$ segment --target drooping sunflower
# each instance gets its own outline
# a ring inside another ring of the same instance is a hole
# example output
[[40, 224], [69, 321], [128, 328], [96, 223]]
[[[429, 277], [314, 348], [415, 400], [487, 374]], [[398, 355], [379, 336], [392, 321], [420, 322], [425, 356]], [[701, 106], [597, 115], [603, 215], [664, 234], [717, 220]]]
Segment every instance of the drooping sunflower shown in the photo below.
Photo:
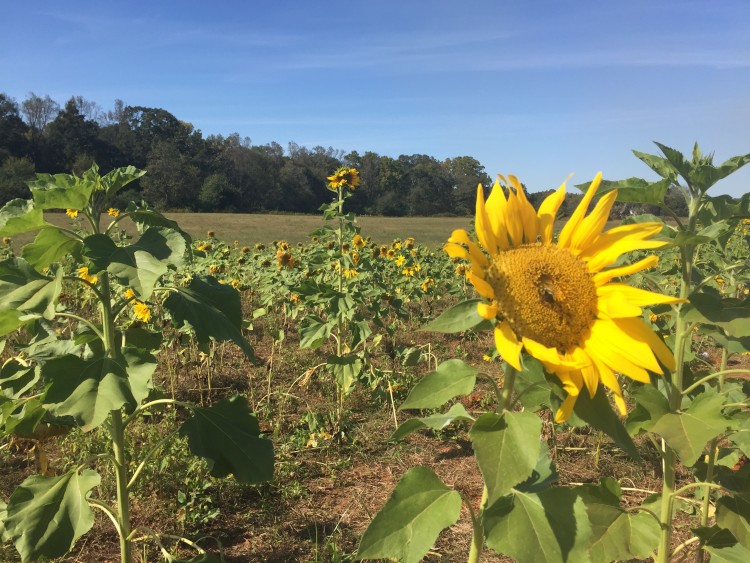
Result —
[[558, 423], [568, 418], [582, 389], [586, 387], [592, 398], [601, 382], [612, 391], [619, 411], [625, 415], [625, 405], [616, 372], [641, 382], [650, 383], [649, 372], [663, 374], [662, 365], [672, 371], [676, 363], [670, 350], [642, 319], [642, 306], [680, 303], [681, 299], [635, 288], [612, 280], [652, 267], [659, 261], [654, 255], [625, 266], [611, 267], [622, 254], [630, 251], [659, 248], [669, 243], [650, 239], [661, 231], [662, 224], [657, 222], [622, 225], [603, 231], [618, 192], [611, 191], [602, 196], [590, 214], [585, 215], [601, 181], [600, 172], [592, 182], [577, 208], [560, 232], [557, 242], [553, 242], [553, 228], [557, 212], [565, 196], [565, 183], [543, 201], [538, 210], [529, 203], [517, 178], [499, 176], [487, 201], [480, 183], [477, 194], [475, 227], [479, 246], [461, 228], [453, 232], [444, 250], [452, 257], [466, 259], [471, 263], [467, 276], [484, 301], [478, 304], [478, 312], [484, 319], [495, 320], [494, 338], [498, 353], [514, 368], [520, 370], [522, 349], [538, 360], [560, 380], [567, 395], [555, 417]]

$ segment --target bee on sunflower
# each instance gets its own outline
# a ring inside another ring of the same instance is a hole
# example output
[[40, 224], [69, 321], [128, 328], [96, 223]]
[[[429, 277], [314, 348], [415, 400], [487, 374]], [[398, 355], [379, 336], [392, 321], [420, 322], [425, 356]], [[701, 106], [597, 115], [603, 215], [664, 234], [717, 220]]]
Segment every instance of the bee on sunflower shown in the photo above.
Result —
[[553, 241], [553, 228], [557, 212], [565, 197], [565, 183], [543, 201], [537, 211], [530, 204], [517, 177], [499, 177], [486, 201], [481, 183], [477, 191], [475, 226], [478, 244], [462, 229], [455, 230], [444, 248], [449, 255], [469, 261], [467, 277], [484, 300], [478, 304], [479, 316], [495, 321], [494, 338], [498, 352], [509, 365], [520, 371], [522, 350], [538, 360], [559, 379], [567, 395], [555, 416], [556, 422], [564, 422], [570, 415], [580, 393], [585, 387], [593, 398], [600, 383], [612, 390], [619, 413], [625, 414], [625, 404], [615, 371], [643, 383], [650, 383], [649, 372], [663, 374], [663, 366], [673, 371], [675, 362], [672, 352], [642, 319], [642, 306], [681, 303], [681, 299], [635, 288], [612, 280], [653, 267], [659, 261], [654, 255], [625, 266], [611, 267], [626, 251], [657, 249], [669, 243], [651, 239], [661, 231], [663, 225], [657, 222], [629, 224], [604, 230], [618, 191], [610, 191], [602, 196], [590, 214], [586, 214], [601, 182], [600, 172], [593, 180], [578, 206], [560, 232], [557, 242]]

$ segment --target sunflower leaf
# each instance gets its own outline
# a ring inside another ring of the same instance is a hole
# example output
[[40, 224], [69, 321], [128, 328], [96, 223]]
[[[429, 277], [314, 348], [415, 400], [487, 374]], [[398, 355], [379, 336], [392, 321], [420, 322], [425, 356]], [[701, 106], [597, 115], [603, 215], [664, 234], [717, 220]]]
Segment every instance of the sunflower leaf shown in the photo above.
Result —
[[476, 459], [488, 491], [488, 501], [490, 505], [502, 496], [510, 492], [511, 488], [528, 479], [536, 467], [539, 460], [541, 424], [539, 417], [530, 412], [506, 412], [501, 415], [494, 413], [485, 413], [476, 420], [469, 433], [475, 452]]
[[42, 229], [36, 236], [33, 242], [26, 245], [22, 248], [22, 257], [30, 263], [37, 271], [41, 271], [48, 266], [61, 258], [70, 254], [75, 254], [79, 252], [82, 246], [82, 242], [69, 236], [62, 231], [57, 229]]
[[180, 435], [187, 436], [190, 450], [193, 454], [208, 459], [212, 477], [225, 477], [232, 473], [238, 481], [244, 483], [257, 483], [269, 481], [273, 478], [274, 457], [272, 441], [260, 436], [258, 420], [250, 410], [245, 399], [239, 396], [234, 396], [209, 407], [194, 407], [192, 416], [180, 428]]
[[516, 491], [512, 495], [503, 497], [489, 507], [484, 515], [484, 521], [487, 545], [496, 552], [507, 555], [518, 561], [529, 562], [561, 563], [565, 561], [587, 562], [591, 560], [586, 550], [592, 534], [583, 499], [573, 490], [559, 487], [555, 487], [536, 493], [527, 493]]
[[462, 332], [473, 329], [480, 330], [491, 328], [491, 324], [479, 315], [476, 305], [482, 301], [479, 299], [471, 299], [457, 304], [448, 309], [442, 313], [435, 319], [431, 321], [419, 329], [421, 331], [431, 331], [445, 333], [451, 333]]
[[413, 387], [404, 403], [400, 406], [400, 410], [415, 409], [438, 408], [450, 400], [460, 395], [468, 395], [474, 388], [478, 371], [457, 359], [451, 359], [440, 364], [435, 371], [429, 373]]
[[384, 558], [393, 559], [407, 563], [419, 563], [433, 544], [442, 530], [454, 524], [459, 518], [461, 506], [461, 495], [444, 484], [431, 469], [424, 467], [417, 467], [408, 471], [399, 482], [383, 508], [378, 513], [367, 528], [362, 538], [356, 555], [356, 559], [375, 559]]
[[577, 489], [585, 503], [593, 533], [589, 549], [592, 561], [615, 561], [633, 559], [645, 559], [658, 547], [660, 531], [659, 523], [649, 514], [642, 512], [631, 513], [620, 507], [621, 489], [616, 480], [611, 478], [603, 478], [599, 485], [585, 485]]
[[5, 523], [5, 537], [13, 541], [23, 561], [37, 560], [43, 557], [51, 558], [63, 556], [71, 549], [77, 539], [87, 532], [94, 524], [94, 514], [87, 501], [92, 489], [100, 483], [100, 475], [93, 470], [87, 469], [80, 473], [73, 471], [57, 477], [46, 477], [35, 475], [28, 478], [14, 491], [8, 502]]
[[455, 421], [460, 420], [465, 420], [472, 421], [475, 419], [469, 415], [464, 406], [460, 403], [456, 403], [445, 413], [439, 413], [421, 418], [414, 418], [406, 421], [400, 425], [390, 438], [389, 441], [397, 441], [412, 433], [422, 429], [428, 428], [437, 431], [445, 428]]
[[0, 210], [0, 236], [11, 236], [24, 233], [35, 230], [47, 225], [43, 217], [43, 210], [35, 207], [33, 201], [18, 198], [9, 201]]
[[641, 459], [636, 447], [622, 422], [610, 405], [603, 386], [601, 384], [592, 400], [587, 391], [581, 392], [576, 402], [574, 409], [575, 414], [593, 427], [605, 433], [634, 460], [638, 461]]
[[727, 529], [731, 532], [740, 544], [747, 549], [750, 549], [750, 502], [747, 498], [740, 496], [731, 497], [729, 496], [723, 496], [717, 501], [716, 508], [716, 523], [719, 527]]
[[653, 432], [663, 437], [667, 444], [675, 450], [683, 463], [689, 467], [695, 464], [707, 443], [727, 430], [731, 426], [731, 422], [720, 413], [725, 400], [724, 396], [720, 395], [713, 391], [707, 391], [696, 396], [691, 404], [686, 410], [676, 413], [668, 413], [661, 417], [652, 428]]

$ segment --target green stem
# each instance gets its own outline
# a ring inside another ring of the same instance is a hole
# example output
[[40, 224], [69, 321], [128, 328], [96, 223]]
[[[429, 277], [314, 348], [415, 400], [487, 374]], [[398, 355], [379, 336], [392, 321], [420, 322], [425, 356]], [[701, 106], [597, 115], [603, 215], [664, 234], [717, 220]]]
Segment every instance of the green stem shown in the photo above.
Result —
[[506, 363], [504, 367], [505, 373], [505, 377], [502, 392], [501, 413], [510, 409], [514, 385], [517, 373], [517, 370], [513, 367]]
[[[655, 559], [656, 563], [668, 563], [671, 552], [672, 523], [674, 511], [675, 467], [677, 460], [676, 454], [662, 438], [661, 446], [662, 450], [662, 463], [663, 473], [660, 518], [661, 531], [659, 545]], [[675, 351], [674, 349], [676, 367], [672, 375], [672, 384], [669, 394], [669, 404], [671, 413], [677, 412], [681, 407], [684, 377], [684, 368], [685, 348], [690, 345], [691, 329], [681, 308], [677, 310]], [[680, 292], [680, 298], [687, 299], [691, 291], [692, 267], [696, 248], [691, 244], [680, 247], [682, 262]], [[686, 232], [695, 233], [697, 222], [697, 215], [700, 205], [700, 199], [691, 192], [691, 199], [689, 203], [689, 217]]]
[[[703, 499], [700, 522], [701, 527], [708, 527], [709, 512], [711, 501], [711, 482], [713, 478], [716, 459], [718, 452], [717, 446], [719, 441], [719, 437], [712, 439], [709, 445], [707, 468], [703, 493]], [[728, 352], [726, 348], [722, 348], [722, 356], [719, 374], [719, 392], [723, 392], [724, 382], [724, 372], [725, 374], [728, 358]], [[702, 548], [702, 542], [696, 558], [698, 563], [703, 563], [705, 556], [705, 552]]]
[[121, 563], [132, 563], [130, 533], [129, 501], [128, 494], [128, 469], [124, 446], [125, 445], [124, 427], [121, 410], [112, 410], [111, 415], [111, 428], [115, 470], [117, 495], [117, 509], [120, 532], [120, 543]]
[[486, 484], [483, 488], [483, 492], [477, 515], [472, 518], [473, 530], [471, 547], [468, 559], [468, 563], [478, 563], [484, 544], [484, 536], [483, 515], [488, 496], [488, 490]]

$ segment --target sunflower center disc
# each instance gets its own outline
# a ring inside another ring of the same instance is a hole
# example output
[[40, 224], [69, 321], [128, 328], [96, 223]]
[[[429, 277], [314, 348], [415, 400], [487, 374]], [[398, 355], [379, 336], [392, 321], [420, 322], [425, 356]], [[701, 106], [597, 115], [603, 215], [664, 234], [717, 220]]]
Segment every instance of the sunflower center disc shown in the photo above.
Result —
[[488, 281], [493, 286], [501, 317], [508, 322], [518, 338], [527, 337], [550, 348], [556, 348], [560, 353], [568, 352], [585, 338], [597, 314], [597, 295], [593, 278], [582, 261], [566, 250], [553, 245], [528, 244], [501, 252], [495, 256], [488, 272]]

